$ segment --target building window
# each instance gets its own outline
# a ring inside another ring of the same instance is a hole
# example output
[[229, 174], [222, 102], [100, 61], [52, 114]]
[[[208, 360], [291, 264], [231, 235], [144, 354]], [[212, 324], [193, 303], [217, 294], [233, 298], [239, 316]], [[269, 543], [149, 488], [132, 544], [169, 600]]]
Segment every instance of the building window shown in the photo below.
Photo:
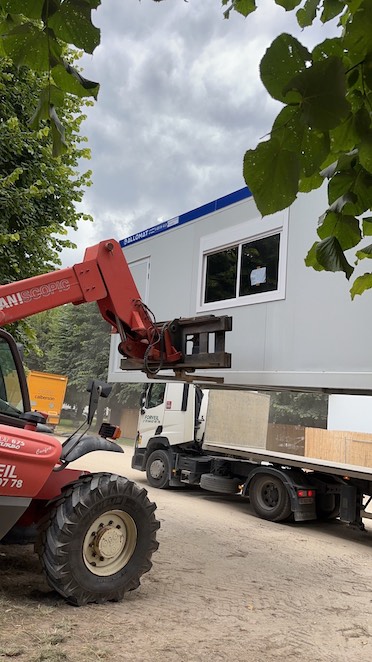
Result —
[[280, 242], [280, 233], [241, 245], [241, 266], [239, 290], [239, 296], [242, 296], [277, 290], [278, 285], [279, 252]]
[[[267, 223], [263, 220], [256, 220], [204, 237], [201, 242], [200, 290], [201, 296], [197, 311], [282, 299], [285, 295], [285, 273], [287, 234], [287, 219], [282, 215]], [[228, 243], [225, 240], [228, 236], [235, 240]]]
[[205, 301], [206, 303], [228, 299], [230, 299], [236, 296], [237, 269], [238, 251], [238, 247], [232, 247], [207, 256], [206, 259], [206, 272]]

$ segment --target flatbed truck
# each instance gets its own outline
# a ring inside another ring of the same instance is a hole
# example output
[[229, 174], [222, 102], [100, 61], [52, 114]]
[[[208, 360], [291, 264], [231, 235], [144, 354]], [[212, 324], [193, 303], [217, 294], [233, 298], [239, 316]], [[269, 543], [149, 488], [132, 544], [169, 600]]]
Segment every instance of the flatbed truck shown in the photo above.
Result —
[[[203, 390], [192, 384], [149, 384], [143, 397], [132, 463], [133, 468], [146, 472], [148, 483], [154, 487], [162, 488], [192, 485], [217, 493], [236, 494], [248, 499], [254, 512], [258, 517], [275, 522], [339, 518], [345, 522], [364, 530], [364, 518], [372, 519], [368, 507], [372, 500], [372, 468], [270, 450], [262, 447], [268, 424], [267, 394], [242, 392]], [[253, 444], [252, 435], [257, 435]], [[214, 432], [215, 440], [209, 435]]]

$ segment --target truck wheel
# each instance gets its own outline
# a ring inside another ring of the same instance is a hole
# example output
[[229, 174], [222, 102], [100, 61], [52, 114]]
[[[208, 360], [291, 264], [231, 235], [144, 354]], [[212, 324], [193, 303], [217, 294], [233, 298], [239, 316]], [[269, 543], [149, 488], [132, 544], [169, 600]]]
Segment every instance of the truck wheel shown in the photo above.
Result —
[[202, 474], [200, 481], [200, 487], [206, 490], [227, 494], [235, 494], [238, 492], [241, 481], [239, 479], [222, 476], [211, 474]]
[[255, 513], [260, 517], [267, 520], [275, 522], [283, 521], [289, 518], [292, 511], [288, 492], [282, 481], [276, 476], [261, 474], [257, 474], [252, 480], [249, 486], [249, 495], [251, 504]]
[[170, 462], [168, 453], [161, 448], [150, 453], [146, 463], [146, 472], [147, 480], [150, 486], [161, 489], [165, 489], [169, 487]]
[[85, 476], [68, 488], [56, 502], [42, 523], [36, 547], [48, 583], [70, 603], [78, 606], [93, 602], [101, 603], [111, 600], [120, 601], [126, 592], [139, 587], [141, 575], [150, 570], [152, 553], [157, 549], [156, 532], [160, 525], [153, 514], [157, 506], [149, 501], [146, 491], [124, 477], [105, 473]]

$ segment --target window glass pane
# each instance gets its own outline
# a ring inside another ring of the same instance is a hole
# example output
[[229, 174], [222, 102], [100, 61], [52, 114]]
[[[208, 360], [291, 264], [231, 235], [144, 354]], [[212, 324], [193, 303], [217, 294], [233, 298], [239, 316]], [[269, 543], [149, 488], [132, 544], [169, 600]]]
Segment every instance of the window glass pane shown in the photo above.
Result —
[[0, 411], [3, 413], [14, 414], [23, 412], [24, 410], [22, 395], [18, 373], [11, 350], [5, 339], [1, 338], [0, 341]]
[[241, 270], [239, 296], [244, 296], [252, 294], [270, 291], [277, 290], [278, 286], [278, 274], [280, 234], [277, 234], [247, 243], [242, 246]]
[[157, 407], [163, 403], [166, 385], [165, 383], [161, 383], [157, 384], [152, 384], [148, 392], [146, 407], [149, 408]]
[[207, 256], [206, 282], [205, 291], [205, 303], [235, 298], [236, 294], [237, 264], [238, 247], [232, 247]]

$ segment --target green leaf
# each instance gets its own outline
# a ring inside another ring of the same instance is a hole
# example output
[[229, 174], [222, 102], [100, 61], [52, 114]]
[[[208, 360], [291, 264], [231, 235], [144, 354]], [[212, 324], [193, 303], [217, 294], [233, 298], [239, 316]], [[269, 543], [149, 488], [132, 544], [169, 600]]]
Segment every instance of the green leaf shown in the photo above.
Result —
[[318, 261], [317, 259], [316, 252], [318, 246], [320, 242], [315, 242], [309, 251], [305, 259], [305, 265], [308, 267], [312, 267], [314, 270], [319, 271], [324, 271], [325, 269]]
[[329, 38], [314, 47], [312, 54], [313, 61], [323, 60], [332, 57], [337, 57], [342, 58], [344, 53], [343, 45], [342, 40], [339, 36], [334, 38]]
[[10, 14], [22, 14], [28, 18], [41, 19], [42, 11], [45, 0], [27, 0], [27, 2], [24, 0], [3, 0], [2, 4], [4, 11]]
[[[328, 198], [331, 205], [339, 198], [346, 195], [351, 194], [343, 209], [344, 213], [358, 216], [362, 214], [372, 206], [372, 175], [367, 172], [357, 163], [344, 168], [331, 177], [328, 187]], [[338, 159], [346, 162], [346, 157]]]
[[74, 94], [79, 97], [92, 96], [96, 99], [99, 91], [99, 84], [86, 79], [73, 67], [67, 63], [64, 63], [64, 66], [60, 65], [53, 68], [52, 71], [53, 80], [59, 88], [67, 92]]
[[345, 273], [347, 279], [350, 279], [354, 269], [347, 261], [337, 238], [333, 236], [331, 236], [318, 243], [316, 250], [316, 258], [320, 265], [324, 267], [325, 270], [334, 272], [341, 271]]
[[311, 127], [326, 131], [336, 127], [339, 123], [350, 112], [350, 103], [345, 99], [346, 89], [345, 73], [342, 62], [339, 58], [333, 57], [326, 60], [316, 62], [309, 68], [301, 72], [290, 81], [284, 90], [284, 94], [290, 90], [296, 90], [302, 95], [302, 110], [305, 122]]
[[324, 23], [325, 23], [331, 20], [337, 16], [342, 13], [345, 7], [345, 3], [344, 0], [323, 0], [323, 11], [319, 19]]
[[299, 159], [295, 153], [282, 148], [278, 140], [272, 138], [268, 141], [261, 143], [253, 150], [248, 150], [244, 157], [243, 174], [246, 182], [254, 197], [256, 205], [263, 216], [276, 212], [289, 206], [295, 199], [297, 194], [300, 169]]
[[273, 41], [271, 45], [267, 50], [260, 63], [260, 74], [262, 82], [271, 96], [279, 101], [286, 102], [288, 94], [283, 90], [295, 76], [306, 70], [306, 64], [311, 61], [311, 56], [309, 52], [299, 41], [289, 34], [282, 34]]
[[355, 11], [345, 25], [345, 32], [343, 40], [344, 44], [344, 48], [348, 51], [348, 57], [351, 63], [355, 64], [363, 60], [370, 51], [372, 28], [372, 2], [363, 2], [357, 11]]
[[311, 191], [320, 187], [324, 183], [324, 179], [320, 175], [319, 173], [315, 173], [315, 174], [309, 177], [301, 177], [299, 184], [299, 192], [307, 193]]
[[322, 224], [318, 227], [317, 232], [321, 240], [331, 236], [336, 237], [343, 251], [352, 248], [358, 244], [362, 237], [358, 220], [354, 217], [345, 215], [332, 211], [327, 211]]
[[291, 106], [287, 105], [281, 110], [275, 120], [271, 132], [271, 137], [281, 143], [281, 146], [291, 151], [300, 151], [305, 130], [305, 126], [302, 120], [301, 111], [297, 106]]
[[50, 115], [52, 136], [53, 142], [52, 153], [53, 157], [59, 156], [67, 151], [67, 148], [65, 140], [65, 131], [63, 126], [53, 105], [50, 109]]
[[41, 121], [50, 119], [50, 110], [51, 106], [62, 106], [64, 102], [64, 94], [62, 90], [53, 85], [48, 85], [43, 89], [41, 90], [37, 107], [30, 121], [30, 125], [32, 129], [37, 129], [39, 126]]
[[363, 63], [363, 79], [366, 86], [371, 90], [372, 90], [372, 52], [369, 52], [366, 57]]
[[358, 165], [355, 168], [355, 179], [352, 190], [357, 197], [357, 201], [354, 205], [353, 214], [359, 215], [370, 209], [372, 206], [372, 175]]
[[235, 0], [234, 3], [234, 9], [239, 13], [246, 17], [247, 16], [256, 9], [256, 4], [255, 0]]
[[48, 23], [49, 27], [53, 29], [55, 36], [68, 44], [74, 44], [77, 48], [81, 48], [87, 53], [93, 53], [94, 49], [100, 44], [100, 30], [93, 25], [91, 21], [91, 7], [88, 0], [65, 0], [58, 11], [53, 14]]
[[364, 293], [368, 289], [372, 288], [372, 273], [366, 273], [363, 275], [358, 277], [354, 282], [350, 290], [352, 301], [356, 295], [360, 295]]
[[353, 187], [355, 180], [355, 172], [351, 170], [346, 172], [336, 173], [330, 180], [328, 186], [328, 193], [329, 203], [332, 204], [338, 199], [349, 192]]
[[371, 236], [372, 234], [372, 217], [365, 217], [362, 219], [363, 231], [364, 236]]
[[372, 131], [369, 131], [363, 138], [362, 142], [358, 146], [359, 156], [359, 160], [362, 166], [370, 173], [372, 173]]
[[347, 151], [353, 149], [359, 138], [355, 123], [355, 116], [351, 111], [340, 123], [336, 128], [331, 131], [332, 144], [335, 152]]
[[323, 163], [329, 152], [330, 146], [330, 141], [328, 133], [319, 132], [313, 129], [307, 127], [305, 129], [301, 146], [301, 163], [304, 176], [309, 177], [319, 172], [319, 169]]
[[316, 16], [317, 7], [321, 0], [306, 0], [304, 7], [298, 10], [296, 14], [298, 23], [302, 29], [303, 28], [309, 26], [312, 24]]
[[49, 70], [51, 58], [56, 61], [60, 58], [61, 48], [53, 37], [45, 32], [40, 30], [36, 25], [29, 23], [25, 23], [14, 28], [3, 36], [3, 44], [6, 52], [16, 65], [24, 65], [38, 71], [45, 71]]
[[280, 6], [284, 8], [286, 11], [290, 11], [297, 7], [302, 1], [303, 0], [275, 0], [275, 3]]
[[354, 68], [348, 77], [348, 84], [349, 88], [351, 88], [358, 82], [360, 71], [359, 73], [359, 68]]
[[301, 109], [297, 106], [285, 106], [281, 111], [275, 120], [273, 126], [271, 133], [271, 137], [276, 139], [280, 142], [281, 147], [290, 151], [297, 152], [300, 159], [301, 169], [301, 178], [307, 178], [312, 176], [319, 168], [323, 163], [329, 152], [330, 142], [328, 133], [319, 132], [306, 126], [303, 120]]
[[372, 245], [369, 245], [361, 249], [356, 252], [356, 256], [359, 260], [367, 258], [372, 258]]
[[224, 6], [231, 2], [231, 3], [227, 10], [224, 11], [224, 18], [229, 19], [230, 14], [232, 10], [234, 10], [246, 17], [247, 16], [256, 9], [256, 5], [255, 0], [222, 0], [222, 5]]

